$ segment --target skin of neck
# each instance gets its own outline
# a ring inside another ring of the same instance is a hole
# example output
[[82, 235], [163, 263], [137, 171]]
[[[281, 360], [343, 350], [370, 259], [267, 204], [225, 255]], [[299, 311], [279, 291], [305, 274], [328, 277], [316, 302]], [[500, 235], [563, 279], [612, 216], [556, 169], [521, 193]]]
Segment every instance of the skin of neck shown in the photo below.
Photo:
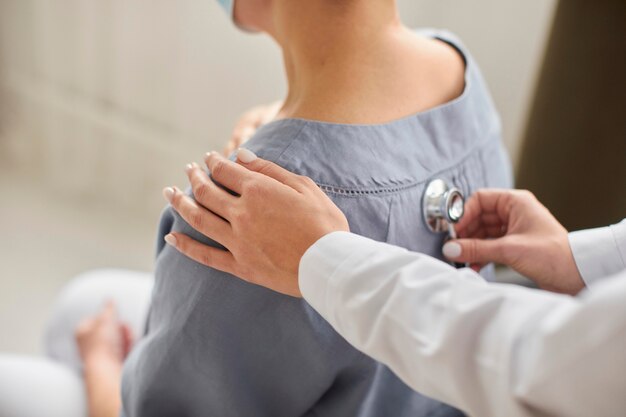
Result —
[[412, 33], [401, 24], [395, 0], [273, 0], [271, 15], [264, 30], [272, 36], [282, 48], [288, 83], [288, 94], [279, 117], [298, 117], [336, 121], [344, 121], [356, 117], [344, 112], [350, 105], [358, 112], [358, 102], [374, 97], [381, 81], [389, 74], [389, 70], [405, 57]]

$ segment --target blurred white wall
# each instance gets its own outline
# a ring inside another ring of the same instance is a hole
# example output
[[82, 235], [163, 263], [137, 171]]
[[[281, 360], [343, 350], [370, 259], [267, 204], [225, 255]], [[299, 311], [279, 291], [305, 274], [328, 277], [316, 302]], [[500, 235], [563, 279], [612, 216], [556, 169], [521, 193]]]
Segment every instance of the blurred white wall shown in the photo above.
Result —
[[[279, 50], [265, 36], [250, 36], [237, 31], [212, 0], [0, 0], [0, 164], [20, 175], [31, 175], [59, 194], [84, 200], [106, 201], [155, 216], [162, 205], [160, 188], [171, 183], [184, 184], [183, 163], [199, 159], [206, 150], [221, 149], [237, 116], [249, 106], [281, 97], [285, 89]], [[461, 36], [481, 64], [503, 118], [506, 143], [512, 153], [516, 153], [555, 1], [473, 0], [400, 0], [401, 12], [407, 25], [449, 28]]]
[[[222, 148], [238, 115], [252, 105], [282, 97], [285, 88], [279, 50], [266, 37], [246, 35], [236, 30], [213, 0], [0, 0], [0, 203], [0, 347], [0, 351], [37, 353], [41, 330], [61, 286], [81, 270], [103, 267], [119, 267], [149, 270], [153, 261], [155, 225], [164, 202], [159, 194], [163, 185], [184, 185], [183, 164], [200, 159], [204, 151]], [[461, 36], [480, 62], [503, 118], [505, 138], [510, 150], [516, 152], [523, 127], [555, 0], [525, 2], [510, 0], [399, 0], [404, 21], [411, 26], [447, 27]]]

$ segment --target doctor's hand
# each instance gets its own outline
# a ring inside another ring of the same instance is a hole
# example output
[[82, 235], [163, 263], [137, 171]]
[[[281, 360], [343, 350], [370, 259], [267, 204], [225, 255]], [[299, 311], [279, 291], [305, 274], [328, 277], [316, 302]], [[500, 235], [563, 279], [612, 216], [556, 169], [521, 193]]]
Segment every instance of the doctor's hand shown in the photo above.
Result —
[[239, 148], [253, 136], [259, 128], [273, 120], [279, 112], [283, 104], [283, 101], [277, 101], [267, 105], [263, 105], [252, 108], [243, 114], [237, 122], [233, 131], [232, 135], [223, 152], [224, 156], [228, 156], [234, 151]]
[[517, 190], [479, 190], [467, 202], [464, 216], [455, 228], [460, 239], [447, 243], [444, 247], [444, 255], [456, 262], [470, 263], [477, 267], [492, 262], [508, 265], [521, 274], [531, 279], [542, 289], [575, 295], [585, 287], [584, 283], [576, 266], [569, 243], [568, 232], [536, 198], [531, 192]]
[[250, 151], [241, 148], [238, 153], [238, 163], [227, 160], [215, 152], [208, 154], [205, 161], [214, 181], [235, 192], [235, 196], [216, 185], [198, 165], [188, 164], [186, 171], [192, 186], [195, 201], [176, 188], [166, 188], [163, 193], [173, 207], [193, 228], [225, 247], [227, 251], [200, 243], [182, 233], [171, 233], [165, 237], [166, 242], [187, 256], [202, 264], [237, 276], [249, 282], [263, 286], [284, 294], [301, 297], [298, 281], [298, 271], [300, 260], [309, 247], [323, 236], [335, 231], [349, 231], [348, 222], [343, 214], [311, 179], [290, 172], [273, 163], [258, 158]]

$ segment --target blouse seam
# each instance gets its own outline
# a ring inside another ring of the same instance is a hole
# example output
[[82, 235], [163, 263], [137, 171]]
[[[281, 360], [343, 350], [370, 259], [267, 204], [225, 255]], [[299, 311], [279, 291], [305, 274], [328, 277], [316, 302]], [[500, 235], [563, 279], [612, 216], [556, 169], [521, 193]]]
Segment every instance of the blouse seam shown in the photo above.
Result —
[[298, 140], [307, 124], [302, 124], [302, 125], [294, 137], [286, 147], [280, 153], [276, 158], [276, 162], [279, 163], [284, 154], [288, 151], [291, 146]]
[[328, 184], [317, 181], [314, 182], [326, 193], [345, 197], [378, 196], [395, 194], [409, 190], [427, 182], [430, 179], [444, 173], [452, 168], [461, 164], [471, 157], [477, 155], [482, 161], [481, 152], [491, 142], [486, 141], [478, 145], [462, 157], [440, 170], [432, 173], [426, 178], [401, 185], [378, 187], [346, 187]]

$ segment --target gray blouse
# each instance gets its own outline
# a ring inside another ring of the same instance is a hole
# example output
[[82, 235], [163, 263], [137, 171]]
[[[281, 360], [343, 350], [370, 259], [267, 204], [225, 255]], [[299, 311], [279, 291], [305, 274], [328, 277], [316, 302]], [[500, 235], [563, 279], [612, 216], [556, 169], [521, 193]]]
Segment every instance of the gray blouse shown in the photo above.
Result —
[[[146, 335], [134, 350], [125, 364], [122, 387], [124, 416], [148, 416], [278, 417], [313, 416], [348, 417], [457, 416], [459, 411], [412, 391], [384, 366], [354, 349], [340, 336], [303, 300], [281, 295], [196, 263], [163, 243], [163, 236], [172, 230], [183, 232], [203, 242], [216, 244], [195, 232], [169, 206], [163, 214], [159, 229], [155, 284]], [[246, 146], [259, 155], [297, 173], [311, 177], [346, 214], [353, 232], [381, 241], [440, 257], [443, 237], [427, 232], [421, 217], [421, 198], [426, 183], [435, 177], [448, 179], [468, 195], [480, 187], [511, 187], [510, 165], [501, 143], [501, 128], [498, 116], [476, 63], [462, 45], [451, 34], [441, 31], [419, 31], [451, 44], [464, 56], [466, 63], [466, 87], [461, 97], [442, 106], [392, 122], [378, 125], [344, 125], [294, 119], [279, 120], [264, 126]]]

